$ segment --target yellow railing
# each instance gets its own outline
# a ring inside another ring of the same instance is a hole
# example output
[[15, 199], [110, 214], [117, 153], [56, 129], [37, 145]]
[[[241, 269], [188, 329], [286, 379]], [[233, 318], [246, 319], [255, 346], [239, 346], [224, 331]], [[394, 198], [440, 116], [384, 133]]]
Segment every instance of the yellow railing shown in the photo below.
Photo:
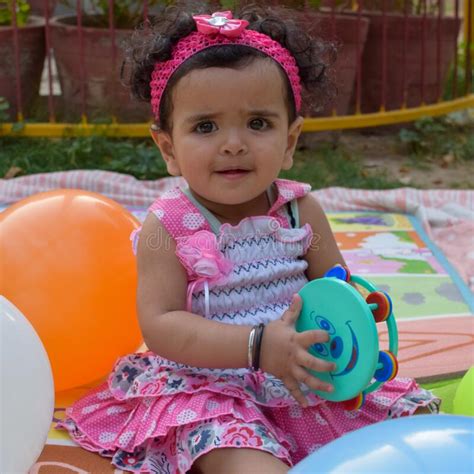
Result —
[[[371, 127], [412, 121], [425, 116], [440, 116], [458, 110], [474, 107], [474, 93], [464, 97], [449, 101], [440, 102], [436, 104], [390, 111], [384, 111], [376, 113], [314, 118], [305, 119], [303, 131], [309, 132]], [[112, 137], [149, 137], [149, 123], [123, 124], [91, 124], [84, 121], [79, 124], [55, 123], [28, 123], [21, 126], [11, 123], [0, 124], [0, 136], [56, 137], [73, 136], [102, 135]]]

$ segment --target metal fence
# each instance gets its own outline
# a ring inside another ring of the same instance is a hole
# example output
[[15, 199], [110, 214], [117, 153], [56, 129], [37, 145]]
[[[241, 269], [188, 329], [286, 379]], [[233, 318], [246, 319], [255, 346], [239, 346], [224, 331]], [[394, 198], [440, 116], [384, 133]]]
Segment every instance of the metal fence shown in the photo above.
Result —
[[[294, 17], [301, 27], [311, 29], [323, 38], [338, 44], [339, 53], [332, 69], [332, 75], [338, 89], [337, 100], [319, 110], [308, 111], [303, 130], [310, 131], [366, 127], [411, 121], [422, 116], [440, 115], [456, 110], [474, 106], [473, 81], [473, 58], [474, 0], [321, 0], [317, 2], [285, 2], [294, 8]], [[98, 134], [114, 136], [148, 136], [150, 118], [149, 106], [132, 100], [121, 82], [119, 73], [122, 62], [121, 42], [131, 34], [133, 22], [146, 20], [153, 15], [160, 15], [165, 1], [121, 2], [89, 0], [71, 2], [68, 10], [53, 0], [15, 1], [0, 2], [0, 18], [10, 16], [10, 26], [0, 26], [0, 97], [4, 97], [10, 105], [6, 118], [0, 119], [0, 135], [35, 136], [52, 136]], [[35, 14], [25, 22], [25, 3], [30, 5]], [[222, 10], [234, 2], [220, 2]]]

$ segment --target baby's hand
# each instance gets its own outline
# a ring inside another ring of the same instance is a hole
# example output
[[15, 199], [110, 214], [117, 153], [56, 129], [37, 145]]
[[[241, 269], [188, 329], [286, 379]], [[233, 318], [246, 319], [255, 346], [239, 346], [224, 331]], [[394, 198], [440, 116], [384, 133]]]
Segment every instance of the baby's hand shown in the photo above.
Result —
[[324, 382], [310, 374], [307, 369], [311, 369], [318, 372], [335, 370], [335, 364], [312, 356], [307, 350], [312, 344], [328, 342], [329, 336], [326, 331], [318, 330], [310, 330], [299, 333], [295, 331], [294, 325], [300, 313], [302, 304], [300, 295], [294, 295], [291, 305], [279, 320], [273, 321], [267, 325], [264, 331], [261, 350], [261, 369], [281, 379], [294, 397], [304, 408], [309, 404], [300, 388], [300, 382], [312, 389], [330, 392], [334, 388], [329, 384]]

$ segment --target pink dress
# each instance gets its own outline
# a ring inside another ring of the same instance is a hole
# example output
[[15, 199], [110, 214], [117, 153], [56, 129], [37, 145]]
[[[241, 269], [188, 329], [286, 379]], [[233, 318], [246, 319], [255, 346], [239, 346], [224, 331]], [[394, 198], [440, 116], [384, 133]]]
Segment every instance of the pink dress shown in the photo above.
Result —
[[[223, 447], [245, 447], [267, 451], [291, 466], [315, 450], [346, 432], [392, 417], [411, 415], [419, 406], [426, 406], [436, 412], [439, 401], [430, 393], [418, 387], [413, 379], [397, 378], [367, 396], [364, 406], [359, 411], [345, 411], [339, 403], [328, 402], [306, 390], [311, 405], [307, 408], [300, 407], [282, 382], [271, 374], [241, 369], [205, 369], [182, 365], [149, 352], [128, 355], [118, 360], [107, 381], [93, 390], [67, 410], [67, 418], [58, 425], [68, 430], [72, 438], [84, 448], [109, 457], [115, 466], [126, 471], [160, 473], [186, 473], [197, 458], [213, 449]], [[188, 272], [190, 288], [188, 303], [195, 313], [223, 323], [251, 325], [278, 319], [288, 307], [292, 296], [308, 281], [305, 275], [307, 264], [302, 258], [311, 242], [312, 230], [309, 225], [299, 226], [296, 200], [311, 191], [308, 185], [286, 180], [277, 180], [268, 192], [272, 205], [267, 215], [246, 218], [236, 226], [221, 224], [194, 199], [188, 190], [174, 189], [164, 194], [149, 208], [160, 220], [181, 250], [178, 255]], [[203, 237], [215, 245], [209, 252], [217, 258], [205, 260], [204, 270], [196, 265], [196, 237]], [[134, 251], [139, 235], [137, 231], [132, 236]]]

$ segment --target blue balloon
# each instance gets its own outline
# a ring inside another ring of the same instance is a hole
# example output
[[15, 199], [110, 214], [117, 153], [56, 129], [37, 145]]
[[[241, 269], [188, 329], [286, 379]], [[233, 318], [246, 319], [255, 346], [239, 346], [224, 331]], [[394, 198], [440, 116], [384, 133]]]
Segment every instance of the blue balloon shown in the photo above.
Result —
[[321, 448], [304, 459], [288, 472], [292, 474], [334, 473], [404, 473], [430, 473], [439, 472], [474, 473], [474, 417], [447, 415], [419, 415], [384, 421], [350, 432]]

